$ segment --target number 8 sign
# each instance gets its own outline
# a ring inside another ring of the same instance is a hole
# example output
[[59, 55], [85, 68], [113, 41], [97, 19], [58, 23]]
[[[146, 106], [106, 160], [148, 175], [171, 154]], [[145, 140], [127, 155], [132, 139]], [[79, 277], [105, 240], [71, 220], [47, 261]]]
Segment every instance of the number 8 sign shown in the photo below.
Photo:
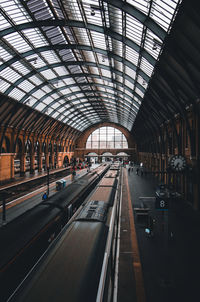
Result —
[[166, 201], [162, 200], [160, 202], [160, 207], [163, 208], [165, 207], [165, 202]]
[[159, 210], [168, 210], [168, 201], [165, 199], [164, 199], [157, 197], [155, 203], [155, 208]]

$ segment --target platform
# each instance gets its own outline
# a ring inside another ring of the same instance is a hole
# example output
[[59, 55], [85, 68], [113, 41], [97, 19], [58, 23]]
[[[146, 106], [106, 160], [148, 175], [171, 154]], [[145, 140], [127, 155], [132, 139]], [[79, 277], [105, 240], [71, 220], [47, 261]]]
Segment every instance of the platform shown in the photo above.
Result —
[[[118, 302], [134, 301], [141, 302], [161, 302], [200, 301], [199, 286], [199, 281], [200, 262], [199, 258], [200, 252], [200, 248], [198, 243], [200, 236], [199, 214], [193, 211], [189, 205], [185, 204], [180, 204], [174, 209], [168, 211], [168, 226], [169, 234], [168, 241], [165, 235], [163, 221], [166, 221], [166, 213], [156, 210], [154, 202], [155, 192], [157, 185], [157, 180], [150, 175], [144, 176], [136, 175], [136, 167], [132, 173], [124, 168], [124, 182], [121, 220], [119, 270], [118, 298]], [[154, 234], [152, 238], [145, 233], [145, 227], [148, 223], [146, 218], [138, 218], [135, 208], [139, 208], [144, 205], [145, 200], [145, 205], [148, 209], [148, 215], [155, 219]], [[145, 199], [140, 197], [151, 197]], [[129, 211], [132, 206], [132, 213]], [[130, 203], [131, 198], [131, 207]]]

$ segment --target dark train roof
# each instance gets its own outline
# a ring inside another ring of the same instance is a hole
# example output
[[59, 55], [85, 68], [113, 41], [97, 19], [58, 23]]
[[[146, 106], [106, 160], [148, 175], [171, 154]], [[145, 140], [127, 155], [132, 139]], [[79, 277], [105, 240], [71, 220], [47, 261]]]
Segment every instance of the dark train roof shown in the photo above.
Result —
[[22, 286], [11, 301], [24, 301], [28, 302], [43, 301], [71, 301], [76, 302], [84, 300], [85, 301], [94, 301], [98, 287], [98, 283], [100, 276], [104, 252], [107, 229], [103, 223], [99, 222], [95, 222], [89, 223], [85, 221], [77, 221], [72, 223], [62, 236], [60, 239], [59, 244], [50, 248], [48, 256], [39, 263], [35, 274], [29, 276], [29, 282], [28, 286], [24, 285], [24, 291]]

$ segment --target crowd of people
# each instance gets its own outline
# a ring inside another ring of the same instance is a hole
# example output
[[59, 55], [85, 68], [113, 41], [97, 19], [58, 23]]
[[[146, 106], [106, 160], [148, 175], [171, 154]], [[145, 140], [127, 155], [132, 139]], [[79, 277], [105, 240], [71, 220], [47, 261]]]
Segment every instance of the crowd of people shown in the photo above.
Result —
[[[140, 175], [141, 176], [145, 175], [145, 176], [147, 175], [147, 171], [146, 170], [143, 166], [143, 163], [140, 163], [140, 165], [135, 165], [135, 167], [136, 175]], [[131, 160], [128, 165], [128, 171], [129, 173], [133, 171], [134, 171], [134, 164]]]

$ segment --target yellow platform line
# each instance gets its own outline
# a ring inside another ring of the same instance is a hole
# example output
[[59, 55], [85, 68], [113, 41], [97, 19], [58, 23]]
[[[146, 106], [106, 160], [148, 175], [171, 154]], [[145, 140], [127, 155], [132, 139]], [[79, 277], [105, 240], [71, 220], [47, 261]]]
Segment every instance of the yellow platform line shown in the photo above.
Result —
[[136, 284], [136, 288], [137, 302], [144, 302], [146, 301], [145, 296], [144, 284], [143, 279], [142, 268], [141, 264], [139, 251], [137, 239], [137, 236], [135, 228], [134, 218], [132, 205], [130, 191], [128, 181], [128, 177], [126, 169], [125, 172], [125, 183], [127, 188], [128, 204], [129, 217], [130, 225], [130, 230], [131, 242], [133, 254], [133, 267], [135, 276]]

